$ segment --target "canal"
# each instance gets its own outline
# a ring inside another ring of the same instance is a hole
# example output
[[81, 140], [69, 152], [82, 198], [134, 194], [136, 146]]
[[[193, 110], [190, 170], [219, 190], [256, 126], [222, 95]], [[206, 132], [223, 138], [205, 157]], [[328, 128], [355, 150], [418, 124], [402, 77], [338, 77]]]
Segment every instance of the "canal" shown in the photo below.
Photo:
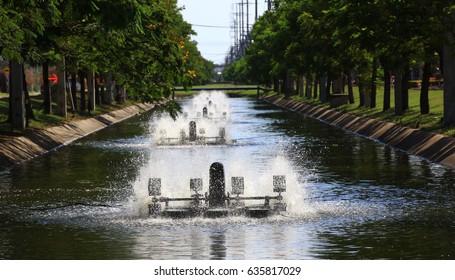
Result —
[[[228, 98], [219, 91], [200, 95], [210, 95], [215, 105], [222, 109], [227, 142], [222, 145], [158, 145], [157, 138], [179, 132], [179, 125], [158, 112], [147, 112], [17, 166], [0, 174], [0, 259], [193, 259], [226, 259], [231, 260], [256, 259], [455, 259], [455, 171], [305, 117], [249, 98]], [[209, 167], [212, 162], [222, 162], [227, 176], [244, 176], [245, 194], [267, 195], [272, 193], [272, 175], [286, 175], [287, 189], [283, 195], [288, 207], [286, 212], [265, 218], [227, 217], [214, 219], [199, 217], [184, 219], [155, 218], [148, 216], [148, 178], [159, 177], [163, 183], [162, 192], [170, 196], [189, 195], [189, 178], [201, 177], [207, 189]], [[194, 99], [181, 100], [183, 108], [196, 108]], [[211, 133], [208, 126], [203, 133]]]

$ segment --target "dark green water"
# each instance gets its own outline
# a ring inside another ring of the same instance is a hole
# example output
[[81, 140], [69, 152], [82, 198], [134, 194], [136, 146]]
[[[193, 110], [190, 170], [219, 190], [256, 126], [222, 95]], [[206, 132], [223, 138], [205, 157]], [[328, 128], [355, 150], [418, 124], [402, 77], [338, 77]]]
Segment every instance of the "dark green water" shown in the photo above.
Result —
[[[152, 112], [133, 118], [22, 164], [0, 174], [0, 259], [298, 259], [455, 259], [455, 188], [454, 171], [315, 121], [250, 99], [230, 98], [228, 102], [230, 119], [227, 129], [229, 138], [238, 140], [234, 145], [212, 146], [156, 146], [153, 139], [158, 132], [158, 117]], [[197, 218], [178, 220], [150, 218], [147, 213], [147, 179], [161, 176], [168, 194], [185, 194], [190, 177], [202, 177], [207, 182], [209, 166], [214, 161], [223, 162], [227, 176], [244, 175], [247, 193], [271, 193], [270, 178], [272, 174], [286, 174], [289, 188], [284, 195], [289, 207], [285, 214], [262, 219], [235, 217], [216, 219]], [[178, 125], [167, 124], [169, 130]]]

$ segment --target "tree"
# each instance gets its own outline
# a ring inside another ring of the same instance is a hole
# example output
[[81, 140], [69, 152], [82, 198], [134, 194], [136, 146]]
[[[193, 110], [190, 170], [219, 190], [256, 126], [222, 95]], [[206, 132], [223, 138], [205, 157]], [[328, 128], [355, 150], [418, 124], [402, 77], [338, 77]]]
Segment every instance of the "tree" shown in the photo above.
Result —
[[442, 21], [443, 25], [444, 42], [443, 49], [443, 64], [444, 86], [444, 114], [443, 118], [444, 124], [448, 125], [455, 124], [455, 50], [455, 39], [454, 35], [455, 31], [455, 5], [454, 1], [442, 1], [443, 13]]
[[[16, 1], [3, 1], [3, 6], [0, 12], [0, 50], [3, 57], [21, 62], [42, 63], [46, 66], [62, 60], [66, 61], [66, 68], [72, 73], [85, 69], [103, 74], [111, 72], [116, 84], [128, 90], [128, 95], [147, 102], [167, 100], [175, 84], [189, 84], [195, 77], [201, 82], [210, 80], [214, 64], [203, 59], [188, 35], [194, 33], [188, 23], [184, 22], [176, 0], [146, 0], [142, 1], [130, 0], [113, 1], [103, 0], [84, 0]], [[51, 113], [49, 87], [45, 86], [46, 112]], [[175, 103], [169, 102], [164, 106], [174, 115], [179, 109]], [[81, 97], [81, 111], [87, 106], [83, 91]], [[49, 72], [44, 71], [44, 76]]]
[[185, 52], [184, 56], [185, 64], [187, 71], [183, 77], [179, 84], [186, 85], [200, 85], [209, 83], [214, 80], [214, 72], [215, 64], [211, 61], [206, 60], [201, 54], [197, 48], [197, 43], [193, 41], [186, 41], [184, 45], [185, 47]]
[[[34, 63], [39, 56], [37, 45], [38, 36], [44, 32], [46, 23], [46, 15], [57, 13], [56, 6], [59, 0], [41, 1], [10, 1], [3, 1], [3, 6], [0, 12], [0, 46], [1, 55], [5, 58], [21, 64], [28, 62]], [[34, 117], [30, 99], [26, 85], [25, 77], [22, 66], [22, 71], [11, 71], [11, 80], [16, 80], [15, 75], [21, 75], [21, 80], [25, 86], [25, 90], [21, 90], [18, 94], [17, 98], [25, 103], [26, 112], [26, 124], [28, 125], [30, 119]], [[13, 106], [11, 99], [11, 93], [9, 107], [9, 121], [12, 121], [11, 116], [16, 115], [15, 109], [22, 106]]]
[[271, 55], [275, 46], [275, 39], [276, 37], [274, 29], [276, 20], [276, 16], [272, 11], [268, 11], [255, 22], [251, 32], [252, 36], [252, 42], [246, 51], [245, 58], [247, 67], [246, 72], [250, 80], [251, 80], [258, 84], [271, 84], [273, 79], [272, 70], [272, 57]]

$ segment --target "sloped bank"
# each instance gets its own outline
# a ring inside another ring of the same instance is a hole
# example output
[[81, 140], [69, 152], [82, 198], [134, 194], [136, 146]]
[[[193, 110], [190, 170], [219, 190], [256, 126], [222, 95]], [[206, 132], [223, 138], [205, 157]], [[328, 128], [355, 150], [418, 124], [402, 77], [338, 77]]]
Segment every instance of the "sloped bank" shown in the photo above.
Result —
[[310, 105], [276, 96], [273, 95], [269, 96], [261, 96], [260, 99], [267, 102], [275, 105], [319, 120], [329, 124], [363, 136], [378, 140], [378, 141], [396, 148], [440, 164], [455, 168], [455, 138], [401, 126], [396, 124], [363, 117], [359, 117], [343, 113], [338, 111]]
[[0, 142], [0, 170], [7, 168], [40, 155], [64, 145], [68, 144], [80, 138], [131, 117], [143, 111], [148, 111], [155, 106], [151, 104], [137, 104], [88, 119], [78, 120], [59, 126], [49, 128], [35, 133], [31, 135], [14, 137], [4, 140]]

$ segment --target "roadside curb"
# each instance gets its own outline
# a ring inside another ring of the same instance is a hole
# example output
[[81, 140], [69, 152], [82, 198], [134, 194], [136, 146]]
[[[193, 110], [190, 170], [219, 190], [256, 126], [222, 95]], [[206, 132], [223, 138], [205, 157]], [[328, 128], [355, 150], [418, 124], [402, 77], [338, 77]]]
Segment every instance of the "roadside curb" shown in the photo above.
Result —
[[396, 124], [363, 117], [359, 117], [347, 114], [334, 110], [302, 103], [294, 100], [290, 100], [280, 97], [272, 95], [273, 96], [261, 96], [259, 99], [271, 104], [302, 114], [340, 128], [375, 140], [406, 152], [455, 169], [455, 138], [402, 126]]
[[0, 170], [7, 168], [68, 144], [78, 139], [102, 129], [136, 115], [143, 111], [147, 111], [153, 108], [154, 104], [146, 104], [142, 103], [131, 106], [91, 118], [69, 122], [60, 126], [51, 127], [35, 133], [31, 135], [15, 137], [11, 139], [0, 142]]

